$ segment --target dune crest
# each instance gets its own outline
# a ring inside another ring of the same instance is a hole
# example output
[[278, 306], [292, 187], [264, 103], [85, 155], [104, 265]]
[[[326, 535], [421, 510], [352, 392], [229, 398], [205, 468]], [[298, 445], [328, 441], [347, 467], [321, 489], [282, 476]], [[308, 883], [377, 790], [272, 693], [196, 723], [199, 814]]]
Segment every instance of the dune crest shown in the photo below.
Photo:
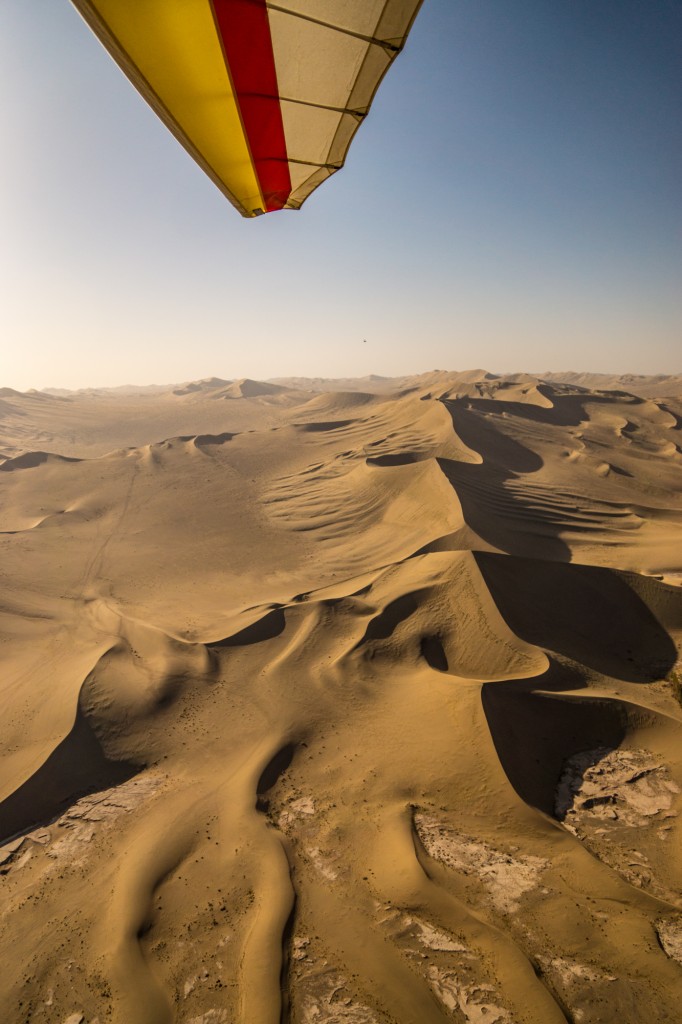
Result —
[[269, 382], [212, 378], [173, 387], [42, 395], [39, 401], [4, 388], [0, 394], [1, 695], [0, 738], [0, 935], [2, 1024], [42, 1020], [94, 1024], [445, 1024], [675, 1021], [680, 1008], [682, 943], [682, 412], [671, 378], [588, 384], [584, 375], [496, 374], [477, 370], [336, 382], [299, 378]]

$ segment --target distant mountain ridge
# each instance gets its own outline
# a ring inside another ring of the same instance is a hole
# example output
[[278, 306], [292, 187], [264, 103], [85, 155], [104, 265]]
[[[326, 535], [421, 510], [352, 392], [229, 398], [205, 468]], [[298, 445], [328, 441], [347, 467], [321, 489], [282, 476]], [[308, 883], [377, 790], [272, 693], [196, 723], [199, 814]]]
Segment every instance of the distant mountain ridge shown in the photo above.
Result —
[[182, 383], [96, 387], [80, 389], [46, 388], [24, 392], [11, 388], [0, 388], [0, 398], [34, 397], [107, 396], [139, 396], [173, 394], [178, 397], [201, 395], [216, 398], [249, 398], [279, 394], [291, 390], [317, 393], [331, 391], [349, 391], [373, 394], [383, 394], [407, 388], [448, 388], [497, 380], [560, 383], [591, 390], [606, 391], [626, 391], [642, 397], [682, 397], [682, 374], [616, 374], [581, 371], [546, 371], [538, 373], [521, 372], [502, 374], [480, 369], [462, 371], [438, 370], [394, 377], [372, 374], [359, 377], [342, 377], [336, 378], [293, 376], [268, 378], [263, 380], [249, 378], [229, 379], [210, 377]]

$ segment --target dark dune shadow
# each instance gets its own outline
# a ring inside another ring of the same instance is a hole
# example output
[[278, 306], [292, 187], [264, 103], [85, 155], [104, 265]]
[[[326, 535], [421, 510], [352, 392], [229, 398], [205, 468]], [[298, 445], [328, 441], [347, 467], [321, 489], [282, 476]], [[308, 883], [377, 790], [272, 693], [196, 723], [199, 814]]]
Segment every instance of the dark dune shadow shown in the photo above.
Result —
[[200, 434], [195, 436], [194, 442], [197, 447], [214, 446], [222, 445], [232, 440], [237, 435], [233, 432], [225, 432], [218, 434]]
[[268, 763], [263, 770], [257, 784], [257, 795], [261, 796], [268, 792], [276, 783], [292, 762], [295, 751], [295, 745], [292, 743], [288, 743], [277, 752]]
[[267, 813], [269, 809], [269, 800], [267, 795], [290, 765], [293, 759], [296, 748], [293, 743], [288, 743], [279, 750], [271, 759], [262, 771], [256, 787], [256, 809], [263, 813]]
[[637, 592], [640, 588], [636, 577], [629, 586], [628, 574], [609, 569], [557, 562], [548, 562], [477, 552], [474, 556], [497, 607], [512, 631], [527, 642], [565, 656], [605, 675], [633, 683], [649, 683], [667, 675], [676, 663], [677, 652], [672, 639]]
[[51, 459], [55, 461], [66, 463], [76, 463], [84, 460], [73, 457], [68, 457], [53, 453], [41, 451], [31, 451], [15, 457], [10, 458], [5, 462], [0, 465], [0, 471], [6, 472], [10, 472], [23, 469], [35, 468]]
[[421, 653], [429, 666], [435, 670], [442, 672], [448, 672], [449, 666], [448, 659], [440, 637], [436, 636], [424, 636], [421, 640], [420, 645]]
[[[556, 391], [552, 386], [540, 384], [537, 390], [552, 403], [552, 407], [544, 407], [535, 404], [480, 397], [454, 401], [464, 402], [471, 410], [479, 412], [489, 412], [499, 416], [503, 413], [535, 422], [564, 427], [577, 427], [588, 418], [587, 405], [603, 404], [612, 405], [616, 399], [632, 405], [642, 405], [645, 400], [627, 392], [611, 391], [607, 394], [588, 391], [567, 394]], [[446, 405], [454, 404], [452, 401], [444, 400]]]
[[395, 453], [376, 456], [371, 456], [366, 459], [367, 465], [375, 465], [381, 467], [390, 467], [406, 465], [424, 461], [430, 457], [429, 453], [411, 452], [405, 452], [401, 453]]
[[417, 609], [418, 605], [414, 594], [408, 592], [392, 601], [368, 623], [365, 634], [359, 642], [358, 647], [367, 642], [373, 640], [389, 638], [400, 623], [411, 616]]
[[140, 769], [129, 763], [112, 761], [107, 758], [95, 734], [79, 706], [73, 728], [36, 772], [13, 793], [0, 803], [0, 843], [18, 833], [22, 833], [53, 819], [84, 795], [114, 786], [131, 779]]
[[281, 608], [275, 608], [268, 612], [261, 618], [233, 635], [217, 641], [205, 644], [209, 648], [223, 648], [252, 645], [277, 637], [284, 631], [286, 624], [285, 614]]
[[436, 460], [460, 501], [466, 524], [483, 539], [500, 550], [529, 557], [538, 556], [558, 561], [570, 561], [570, 551], [559, 535], [565, 524], [561, 517], [547, 509], [532, 508], [513, 490], [505, 485], [520, 475], [537, 472], [544, 465], [541, 457], [501, 431], [489, 418], [466, 407], [464, 401], [444, 401], [451, 416], [455, 432], [464, 444], [481, 456], [482, 464], [472, 464], [441, 458]]
[[669, 429], [673, 430], [682, 430], [682, 417], [675, 412], [670, 406], [662, 402], [657, 403], [662, 410], [670, 415], [675, 421], [675, 426]]
[[293, 424], [297, 429], [305, 433], [329, 432], [338, 429], [344, 428], [356, 421], [350, 419], [342, 420]]
[[485, 684], [482, 690], [482, 703], [495, 747], [502, 766], [513, 787], [523, 801], [554, 817], [555, 794], [565, 760], [578, 753], [598, 748], [617, 748], [623, 740], [628, 728], [628, 712], [619, 701], [600, 698], [537, 694], [531, 689], [541, 681]]
[[[499, 430], [493, 419], [466, 406], [475, 404], [459, 401], [445, 401], [444, 404], [450, 414], [456, 434], [469, 447], [480, 454], [483, 460], [483, 466], [469, 468], [484, 468], [488, 462], [506, 475], [532, 473], [542, 468], [544, 463], [540, 456]], [[486, 407], [484, 411], [492, 411], [498, 415], [503, 411], [499, 407], [501, 403], [495, 403], [496, 408], [490, 409], [491, 403], [481, 403]]]

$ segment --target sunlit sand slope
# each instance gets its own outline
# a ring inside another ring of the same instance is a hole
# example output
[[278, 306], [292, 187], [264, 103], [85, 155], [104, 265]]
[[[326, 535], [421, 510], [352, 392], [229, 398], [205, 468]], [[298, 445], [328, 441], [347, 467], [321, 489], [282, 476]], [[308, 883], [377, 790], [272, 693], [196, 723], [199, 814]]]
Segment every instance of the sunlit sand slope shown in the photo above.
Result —
[[357, 390], [311, 391], [213, 379], [149, 394], [50, 396], [4, 394], [0, 411], [0, 633], [4, 667], [0, 681], [0, 1018], [4, 1024], [446, 1024], [677, 1023], [682, 995], [682, 431], [672, 402], [522, 376], [503, 378], [475, 371], [417, 377], [392, 394]]

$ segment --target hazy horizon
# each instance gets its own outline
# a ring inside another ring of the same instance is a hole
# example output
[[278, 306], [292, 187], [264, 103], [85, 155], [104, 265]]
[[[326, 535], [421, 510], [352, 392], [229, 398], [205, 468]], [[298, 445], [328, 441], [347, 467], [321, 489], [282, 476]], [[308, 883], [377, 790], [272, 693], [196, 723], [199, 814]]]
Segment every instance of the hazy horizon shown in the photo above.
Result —
[[119, 383], [93, 383], [72, 387], [50, 384], [34, 385], [18, 388], [0, 381], [0, 395], [4, 389], [20, 393], [37, 392], [41, 393], [133, 389], [168, 389], [208, 381], [227, 383], [243, 380], [258, 380], [268, 383], [281, 381], [298, 380], [327, 382], [375, 380], [396, 381], [435, 373], [452, 374], [465, 374], [480, 371], [499, 377], [522, 375], [541, 378], [547, 375], [559, 376], [588, 375], [618, 379], [629, 378], [677, 378], [682, 376], [682, 369], [675, 372], [646, 372], [602, 370], [588, 370], [579, 368], [550, 370], [524, 369], [502, 370], [476, 366], [457, 367], [441, 367], [418, 370], [412, 373], [394, 374], [371, 371], [361, 374], [346, 374], [336, 377], [306, 373], [284, 373], [257, 377], [253, 374], [230, 375], [210, 374], [174, 380], [156, 380], [146, 381], [126, 380]]
[[676, 379], [682, 375], [682, 370], [675, 372], [647, 372], [599, 370], [571, 369], [543, 370], [518, 368], [514, 370], [502, 370], [483, 367], [466, 366], [460, 368], [442, 367], [418, 370], [413, 373], [393, 374], [371, 371], [361, 374], [346, 374], [338, 376], [304, 373], [287, 373], [257, 376], [253, 374], [228, 375], [210, 374], [173, 380], [151, 380], [147, 381], [125, 380], [115, 383], [96, 382], [72, 387], [53, 384], [29, 385], [25, 387], [15, 387], [0, 381], [0, 393], [4, 390], [11, 390], [20, 393], [37, 392], [41, 393], [131, 389], [168, 389], [211, 380], [227, 383], [243, 380], [263, 381], [267, 383], [294, 380], [317, 381], [326, 382], [375, 380], [396, 381], [423, 376], [433, 373], [465, 374], [480, 370], [498, 377], [526, 375], [540, 379], [547, 375], [560, 376], [586, 375], [617, 379], [636, 378], [669, 378]]

